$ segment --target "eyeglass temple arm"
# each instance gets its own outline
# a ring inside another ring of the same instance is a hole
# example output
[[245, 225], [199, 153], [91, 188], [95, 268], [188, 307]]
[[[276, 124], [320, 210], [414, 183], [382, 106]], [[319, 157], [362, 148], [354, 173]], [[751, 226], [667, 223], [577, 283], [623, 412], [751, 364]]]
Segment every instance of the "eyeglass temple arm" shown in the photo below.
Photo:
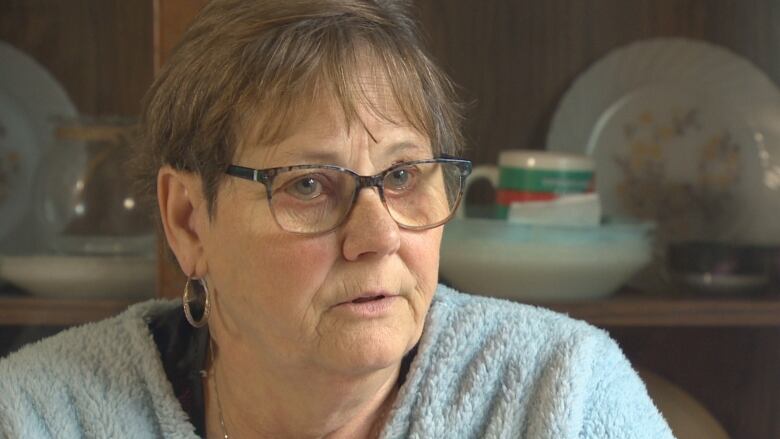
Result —
[[453, 156], [443, 154], [440, 158], [456, 164], [459, 168], [461, 172], [462, 177], [466, 177], [471, 174], [473, 165], [471, 161], [463, 159]]
[[235, 165], [231, 165], [227, 167], [226, 173], [233, 176], [266, 184], [269, 180], [269, 175], [266, 173], [259, 170]]

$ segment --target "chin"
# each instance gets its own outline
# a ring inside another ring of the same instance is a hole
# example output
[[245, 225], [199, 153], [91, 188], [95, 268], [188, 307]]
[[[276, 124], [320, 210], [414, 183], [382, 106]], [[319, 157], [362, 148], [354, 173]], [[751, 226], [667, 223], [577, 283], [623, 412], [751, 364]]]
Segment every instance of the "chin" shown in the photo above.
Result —
[[400, 328], [384, 326], [384, 327], [365, 328], [361, 331], [346, 337], [334, 352], [336, 356], [335, 360], [339, 362], [345, 370], [349, 370], [353, 373], [366, 373], [397, 366], [416, 340], [410, 340], [414, 332], [409, 327], [399, 331]]

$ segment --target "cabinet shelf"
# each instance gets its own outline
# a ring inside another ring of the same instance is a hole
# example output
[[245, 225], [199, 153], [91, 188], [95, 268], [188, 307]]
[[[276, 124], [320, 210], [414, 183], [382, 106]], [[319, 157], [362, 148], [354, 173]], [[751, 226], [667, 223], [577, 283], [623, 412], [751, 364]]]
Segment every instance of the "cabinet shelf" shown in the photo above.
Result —
[[595, 301], [569, 302], [536, 302], [532, 304], [549, 308], [589, 322], [598, 326], [669, 327], [685, 326], [690, 327], [765, 327], [780, 326], [780, 296], [775, 294], [737, 298], [726, 298], [694, 296], [652, 296], [630, 291], [622, 291], [614, 297]]
[[[611, 298], [595, 301], [571, 302], [536, 302], [532, 304], [552, 309], [589, 322], [598, 326], [649, 327], [780, 327], [780, 295], [723, 299], [719, 298], [648, 296], [628, 291]], [[49, 326], [63, 326], [76, 325], [109, 317], [122, 311], [134, 302], [130, 300], [52, 299], [11, 296], [0, 296], [0, 326], [26, 325]]]
[[24, 325], [37, 326], [68, 326], [81, 324], [106, 318], [117, 314], [135, 302], [130, 300], [82, 299], [54, 299], [6, 296], [0, 296], [0, 326], [20, 326]]

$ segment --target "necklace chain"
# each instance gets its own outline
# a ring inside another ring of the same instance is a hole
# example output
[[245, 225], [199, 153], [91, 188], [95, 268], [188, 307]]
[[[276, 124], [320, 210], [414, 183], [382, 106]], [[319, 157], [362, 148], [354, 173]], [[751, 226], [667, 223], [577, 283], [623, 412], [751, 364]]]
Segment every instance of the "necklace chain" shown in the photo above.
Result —
[[230, 437], [227, 431], [224, 420], [217, 380], [216, 371], [216, 364], [214, 360], [214, 347], [213, 340], [210, 340], [210, 346], [209, 353], [211, 365], [212, 373], [208, 375], [210, 375], [213, 380], [216, 399], [221, 430], [224, 439], [229, 439]]
[[[209, 354], [211, 366], [211, 373], [204, 371], [201, 373], [205, 376], [213, 379], [215, 393], [221, 432], [223, 436], [223, 439], [230, 439], [224, 420], [216, 373], [216, 364], [214, 360], [214, 347], [213, 340], [210, 340]], [[385, 409], [378, 420], [384, 421], [383, 416], [387, 414]], [[374, 429], [376, 426], [375, 424], [372, 428], [371, 436], [378, 436], [378, 434], [374, 435]]]

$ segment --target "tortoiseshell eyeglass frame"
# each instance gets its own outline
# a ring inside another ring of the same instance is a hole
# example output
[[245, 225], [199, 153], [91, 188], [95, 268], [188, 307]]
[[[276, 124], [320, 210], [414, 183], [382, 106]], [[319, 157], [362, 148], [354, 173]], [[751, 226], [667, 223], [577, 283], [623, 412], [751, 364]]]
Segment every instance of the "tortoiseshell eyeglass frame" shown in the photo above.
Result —
[[[309, 164], [261, 169], [257, 169], [235, 165], [229, 165], [226, 170], [227, 175], [261, 183], [265, 186], [270, 210], [279, 227], [288, 232], [296, 234], [307, 235], [327, 233], [341, 226], [350, 213], [362, 188], [377, 187], [381, 201], [391, 216], [400, 227], [411, 230], [423, 230], [437, 227], [449, 221], [453, 216], [461, 201], [466, 179], [472, 170], [472, 163], [468, 160], [447, 156], [437, 158], [400, 162], [375, 175], [369, 176], [363, 176], [348, 168], [335, 165], [321, 164]], [[351, 176], [355, 181], [355, 187], [349, 207], [335, 225], [320, 231], [301, 231], [289, 230], [282, 225], [277, 218], [271, 201], [273, 196], [273, 182], [278, 175], [288, 172], [303, 169], [326, 169], [340, 172]], [[411, 226], [401, 223], [394, 217], [387, 204], [384, 192], [384, 182], [387, 175], [400, 168], [429, 163], [436, 163], [457, 166], [460, 182], [460, 186], [454, 203], [452, 203], [450, 214], [442, 220], [434, 223], [416, 226]]]

